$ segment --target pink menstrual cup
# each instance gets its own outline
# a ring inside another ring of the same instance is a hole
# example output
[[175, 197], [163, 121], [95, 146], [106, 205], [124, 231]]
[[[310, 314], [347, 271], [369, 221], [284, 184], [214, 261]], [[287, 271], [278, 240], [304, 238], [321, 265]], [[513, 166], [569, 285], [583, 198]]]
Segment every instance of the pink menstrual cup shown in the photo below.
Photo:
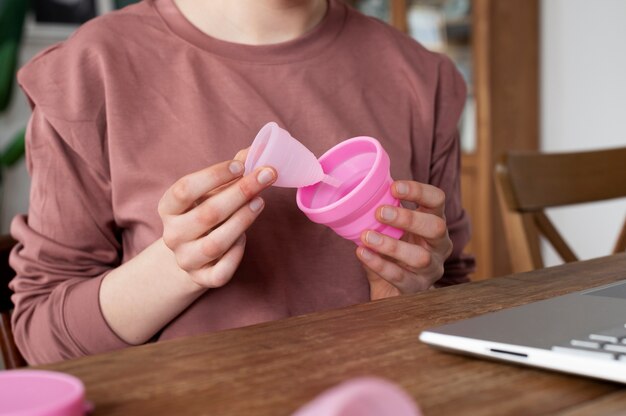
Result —
[[345, 238], [360, 244], [360, 234], [368, 228], [395, 238], [400, 238], [404, 231], [378, 222], [375, 217], [376, 209], [383, 205], [400, 206], [399, 201], [391, 195], [390, 159], [378, 141], [374, 138], [362, 136], [353, 138], [340, 143], [326, 152], [319, 160], [324, 172], [338, 182], [338, 187], [322, 181], [310, 186], [299, 188], [297, 192], [297, 204], [307, 217], [314, 222], [326, 225]]
[[314, 222], [326, 225], [343, 237], [361, 245], [360, 234], [368, 228], [398, 239], [403, 231], [380, 223], [375, 218], [376, 209], [382, 205], [399, 206], [399, 201], [391, 195], [390, 159], [376, 138], [358, 137], [347, 140], [330, 149], [318, 161], [313, 153], [274, 122], [270, 122], [259, 131], [250, 148], [245, 164], [245, 172], [250, 173], [258, 166], [271, 166], [277, 170], [278, 176], [275, 186], [299, 188], [297, 194], [297, 206]]
[[84, 400], [85, 390], [81, 381], [73, 376], [57, 372], [30, 370], [12, 370], [0, 372], [0, 415], [41, 416], [81, 416], [92, 410], [93, 406]]
[[320, 182], [325, 176], [321, 166], [314, 154], [298, 141], [291, 136], [287, 131], [281, 128], [274, 122], [269, 122], [257, 134], [249, 150], [245, 165], [245, 174], [251, 173], [255, 168], [262, 166], [272, 166], [279, 174], [274, 186], [285, 187], [302, 187]]

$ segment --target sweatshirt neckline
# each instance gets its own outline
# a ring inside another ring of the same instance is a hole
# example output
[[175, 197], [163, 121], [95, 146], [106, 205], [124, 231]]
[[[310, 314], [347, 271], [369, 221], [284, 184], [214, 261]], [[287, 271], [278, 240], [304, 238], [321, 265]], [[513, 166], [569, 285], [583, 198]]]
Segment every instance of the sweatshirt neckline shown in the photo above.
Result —
[[168, 27], [175, 35], [196, 46], [208, 52], [230, 59], [258, 63], [284, 63], [309, 59], [328, 49], [344, 27], [347, 14], [346, 6], [337, 0], [329, 0], [328, 8], [324, 17], [315, 27], [296, 39], [280, 43], [265, 45], [248, 45], [225, 41], [207, 35], [191, 23], [180, 11], [173, 0], [151, 0], [157, 13]]

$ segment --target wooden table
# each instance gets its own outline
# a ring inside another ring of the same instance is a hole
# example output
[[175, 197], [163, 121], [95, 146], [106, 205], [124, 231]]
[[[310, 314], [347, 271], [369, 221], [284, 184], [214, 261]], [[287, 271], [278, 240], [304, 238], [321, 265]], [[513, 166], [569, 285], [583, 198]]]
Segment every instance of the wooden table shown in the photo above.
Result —
[[480, 360], [438, 351], [418, 342], [418, 334], [425, 328], [532, 301], [613, 282], [626, 277], [626, 253], [605, 258], [390, 299], [233, 330], [144, 346], [42, 367], [72, 374], [82, 379], [87, 387], [87, 396], [95, 405], [95, 415], [287, 415], [324, 390], [344, 380], [357, 376], [372, 375], [387, 378], [399, 384], [412, 394], [426, 415], [547, 414], [556, 415], [606, 414], [619, 410], [626, 413], [626, 390], [622, 385], [501, 363]]

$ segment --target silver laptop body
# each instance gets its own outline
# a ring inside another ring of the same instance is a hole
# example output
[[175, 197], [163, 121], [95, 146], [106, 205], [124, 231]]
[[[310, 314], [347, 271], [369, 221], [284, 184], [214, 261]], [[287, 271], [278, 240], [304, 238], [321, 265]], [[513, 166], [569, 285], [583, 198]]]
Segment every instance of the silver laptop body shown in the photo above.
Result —
[[559, 371], [626, 383], [626, 280], [620, 282], [499, 311], [429, 329], [420, 333], [420, 340], [435, 347], [462, 353], [502, 360]]

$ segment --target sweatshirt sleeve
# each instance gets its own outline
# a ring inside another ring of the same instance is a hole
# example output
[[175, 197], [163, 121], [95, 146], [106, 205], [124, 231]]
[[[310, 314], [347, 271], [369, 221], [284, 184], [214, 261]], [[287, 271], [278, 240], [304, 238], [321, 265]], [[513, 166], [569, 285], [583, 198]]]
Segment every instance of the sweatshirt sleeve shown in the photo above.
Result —
[[448, 58], [443, 57], [439, 67], [438, 85], [435, 98], [435, 133], [430, 171], [430, 183], [442, 189], [446, 195], [446, 203], [445, 212], [449, 234], [453, 244], [453, 252], [444, 264], [444, 276], [437, 282], [437, 286], [445, 286], [469, 281], [468, 274], [475, 270], [475, 258], [462, 252], [470, 239], [470, 221], [461, 203], [460, 169], [461, 156], [458, 123], [465, 104], [466, 94], [466, 89], [464, 81], [454, 65]]
[[10, 286], [15, 293], [12, 298], [15, 305], [12, 320], [17, 346], [30, 364], [41, 364], [118, 349], [128, 345], [109, 328], [102, 314], [99, 303], [99, 289], [103, 277], [120, 263], [120, 231], [115, 225], [107, 157], [103, 83], [99, 77], [97, 53], [69, 50], [61, 45], [44, 51], [19, 72], [18, 80], [34, 110], [26, 132], [27, 166], [32, 180], [28, 215], [15, 217], [11, 225], [11, 233], [18, 242], [10, 257], [10, 263], [17, 273]]

